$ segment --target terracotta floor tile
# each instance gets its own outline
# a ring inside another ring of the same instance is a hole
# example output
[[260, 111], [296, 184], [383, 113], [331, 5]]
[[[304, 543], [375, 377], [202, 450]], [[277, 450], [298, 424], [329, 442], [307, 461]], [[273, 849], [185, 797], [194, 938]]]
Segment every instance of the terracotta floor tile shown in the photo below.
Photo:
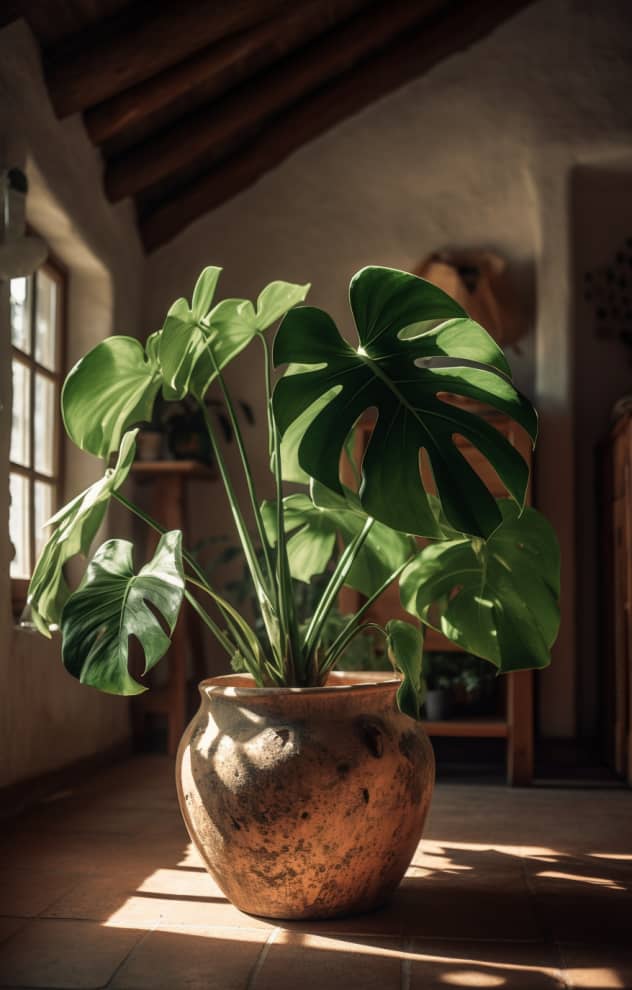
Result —
[[407, 947], [410, 974], [409, 990], [446, 990], [450, 987], [504, 987], [508, 990], [555, 990], [565, 986], [561, 970], [559, 957], [555, 949], [542, 943], [522, 943], [483, 941], [424, 941], [412, 941]]
[[632, 946], [611, 947], [562, 944], [560, 952], [565, 966], [564, 972], [569, 986], [589, 990], [620, 990], [632, 987]]
[[91, 990], [105, 985], [136, 943], [140, 935], [137, 931], [111, 930], [89, 922], [58, 921], [35, 919], [30, 921], [12, 937], [0, 945], [0, 986], [15, 985], [52, 989], [60, 987], [70, 990]]
[[186, 923], [192, 913], [204, 912], [208, 905], [226, 905], [227, 901], [210, 876], [204, 871], [185, 869], [159, 869], [142, 878], [117, 872], [112, 875], [86, 877], [41, 913], [44, 917], [93, 920], [115, 925], [138, 924], [144, 927], [174, 913], [181, 917], [182, 911], [181, 904], [189, 904], [189, 912], [182, 923]]
[[482, 889], [475, 885], [452, 889], [442, 887], [440, 881], [428, 883], [426, 879], [405, 879], [395, 895], [393, 906], [402, 919], [402, 930], [405, 935], [432, 938], [455, 938], [537, 940], [542, 937], [542, 929], [534, 909], [533, 899], [525, 889]]
[[316, 990], [339, 987], [354, 990], [399, 990], [401, 982], [402, 954], [400, 940], [374, 940], [350, 936], [335, 938], [327, 938], [315, 935], [281, 932], [267, 947], [255, 977], [251, 984], [252, 990]]
[[539, 894], [556, 893], [577, 894], [579, 897], [612, 892], [613, 896], [619, 893], [632, 893], [632, 862], [614, 857], [606, 859], [588, 856], [568, 855], [552, 857], [525, 856], [524, 863], [525, 875], [532, 891]]
[[66, 893], [77, 883], [78, 877], [72, 874], [50, 873], [25, 869], [0, 870], [0, 914], [18, 917], [35, 917]]
[[[265, 921], [242, 914], [224, 899], [188, 838], [177, 809], [172, 760], [148, 756], [92, 776], [86, 785], [4, 825], [0, 839], [0, 884], [4, 880], [6, 917], [0, 917], [0, 971], [5, 985], [88, 988], [114, 977], [118, 988], [208, 986], [245, 988], [250, 974], [256, 973], [256, 988], [360, 987], [409, 985], [414, 988], [461, 986], [554, 987], [559, 984], [559, 964], [544, 941], [563, 940], [568, 972], [578, 987], [632, 987], [628, 946], [632, 924], [632, 851], [629, 835], [632, 793], [438, 785], [429, 825], [406, 880], [387, 907], [366, 916], [311, 923]], [[40, 915], [34, 922], [14, 915]]]
[[217, 932], [212, 929], [188, 929], [184, 926], [167, 930], [158, 929], [146, 935], [119, 970], [111, 984], [111, 990], [233, 990], [244, 990], [250, 973], [254, 967], [267, 936], [265, 932], [249, 931]]
[[545, 933], [548, 937], [560, 941], [586, 941], [608, 945], [629, 945], [632, 934], [632, 896], [624, 893], [608, 891], [603, 893], [553, 893], [546, 895], [539, 895], [535, 898], [537, 911]]

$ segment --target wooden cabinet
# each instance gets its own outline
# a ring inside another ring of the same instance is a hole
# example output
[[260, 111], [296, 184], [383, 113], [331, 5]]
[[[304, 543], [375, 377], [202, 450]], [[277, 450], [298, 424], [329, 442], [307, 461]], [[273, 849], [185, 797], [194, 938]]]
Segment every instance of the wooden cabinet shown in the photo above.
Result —
[[605, 470], [605, 522], [604, 545], [606, 564], [604, 571], [604, 628], [606, 636], [605, 711], [608, 761], [619, 775], [632, 785], [632, 624], [630, 615], [632, 596], [632, 412], [620, 418], [615, 425], [606, 446]]
[[[469, 719], [451, 719], [440, 722], [426, 722], [426, 729], [431, 736], [494, 737], [507, 738], [507, 779], [510, 784], [529, 785], [533, 776], [533, 676], [530, 670], [503, 675], [501, 709], [495, 717], [476, 717]], [[497, 498], [508, 495], [502, 483], [483, 456], [463, 438], [457, 438], [457, 444], [470, 464]], [[405, 618], [411, 622], [411, 616], [402, 610], [399, 600], [399, 589], [395, 582], [369, 610], [366, 617], [382, 625], [392, 618]], [[483, 413], [490, 423], [507, 437], [520, 452], [527, 463], [531, 465], [531, 445], [528, 436], [506, 416], [491, 411]], [[427, 629], [425, 633], [425, 650], [430, 651], [460, 651], [458, 646], [436, 631]], [[356, 431], [355, 460], [359, 464], [372, 428], [371, 421], [360, 421]], [[350, 589], [344, 589], [340, 597], [341, 610], [347, 612], [355, 610], [361, 603], [361, 596]], [[434, 492], [434, 484], [428, 467], [422, 462], [421, 471], [427, 489]], [[351, 485], [351, 471], [343, 465], [343, 480]]]

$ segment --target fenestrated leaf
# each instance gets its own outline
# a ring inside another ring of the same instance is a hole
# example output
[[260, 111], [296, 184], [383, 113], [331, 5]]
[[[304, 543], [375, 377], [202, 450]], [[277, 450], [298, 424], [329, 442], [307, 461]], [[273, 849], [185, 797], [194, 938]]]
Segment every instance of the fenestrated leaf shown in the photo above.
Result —
[[151, 419], [153, 405], [161, 383], [161, 374], [155, 358], [155, 338], [152, 334], [151, 356], [147, 356], [140, 342], [134, 338], [121, 336], [107, 338], [86, 354], [70, 372], [63, 387], [61, 403], [65, 428], [71, 439], [81, 448], [103, 458], [118, 449], [122, 435], [131, 426]]
[[[324, 572], [334, 553], [338, 535], [345, 545], [352, 541], [362, 530], [367, 518], [356, 496], [347, 489], [342, 497], [314, 483], [311, 498], [301, 493], [284, 498], [285, 530], [292, 534], [286, 543], [291, 573], [294, 578], [308, 583], [313, 576]], [[368, 596], [374, 592], [414, 553], [416, 544], [412, 538], [375, 522], [362, 546], [345, 582], [349, 586]], [[276, 512], [274, 503], [263, 503], [262, 513], [267, 535], [274, 545], [276, 541]]]
[[[62, 658], [67, 670], [82, 682], [108, 693], [133, 696], [147, 689], [131, 677], [128, 668], [129, 636], [135, 636], [143, 648], [145, 659], [145, 672], [154, 667], [168, 649], [183, 597], [184, 583], [181, 550], [181, 532], [172, 530], [162, 536], [153, 558], [135, 575], [133, 564], [133, 545], [127, 540], [109, 540], [99, 548], [90, 564], [80, 587], [69, 597], [62, 614]], [[168, 627], [168, 636], [148, 603], [162, 616]]]
[[275, 364], [297, 363], [310, 366], [308, 370], [282, 377], [274, 391], [274, 413], [283, 435], [316, 403], [330, 397], [309, 421], [298, 447], [298, 459], [304, 472], [335, 492], [340, 492], [339, 465], [346, 438], [361, 415], [373, 407], [379, 414], [363, 459], [360, 498], [367, 513], [396, 529], [432, 537], [436, 520], [421, 482], [419, 462], [420, 449], [428, 454], [442, 506], [448, 521], [461, 532], [488, 536], [501, 521], [494, 499], [453, 441], [461, 434], [486, 457], [515, 500], [522, 506], [528, 479], [528, 466], [508, 440], [483, 417], [441, 399], [441, 392], [471, 398], [495, 407], [519, 423], [534, 439], [537, 426], [534, 408], [512, 387], [504, 355], [485, 330], [469, 318], [457, 303], [435, 286], [415, 276], [383, 268], [365, 268], [351, 281], [350, 296], [359, 336], [357, 350], [346, 342], [326, 312], [303, 306], [287, 313], [276, 337], [274, 352]]
[[556, 637], [559, 625], [559, 551], [555, 535], [549, 523], [534, 509], [526, 508], [521, 516], [515, 505], [506, 499], [498, 502], [503, 521], [488, 541], [461, 539], [426, 547], [406, 569], [401, 578], [401, 600], [405, 609], [439, 630], [464, 650], [489, 660], [502, 671], [546, 667], [550, 661], [550, 649]]
[[70, 593], [63, 574], [63, 567], [67, 560], [79, 553], [87, 555], [93, 540], [105, 514], [110, 497], [125, 481], [135, 457], [135, 438], [138, 431], [133, 429], [123, 437], [117, 462], [113, 468], [106, 470], [104, 476], [62, 508], [45, 524], [51, 527], [51, 533], [36, 564], [29, 586], [27, 601], [32, 621], [42, 633], [49, 636], [49, 626], [55, 626], [59, 624], [63, 607]]
[[397, 694], [398, 707], [405, 714], [416, 720], [420, 718], [420, 709], [424, 699], [425, 690], [422, 678], [422, 661], [423, 639], [422, 630], [408, 622], [401, 620], [390, 620], [386, 626], [388, 654], [392, 664], [404, 675]]

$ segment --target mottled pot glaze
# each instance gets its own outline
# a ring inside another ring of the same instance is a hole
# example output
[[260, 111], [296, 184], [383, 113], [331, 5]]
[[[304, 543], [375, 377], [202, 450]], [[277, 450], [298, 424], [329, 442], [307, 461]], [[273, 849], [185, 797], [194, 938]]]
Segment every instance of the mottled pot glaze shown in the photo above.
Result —
[[390, 676], [371, 674], [331, 674], [326, 687], [305, 689], [257, 689], [247, 675], [220, 676], [201, 683], [202, 706], [183, 736], [177, 759], [177, 781], [181, 810], [189, 832], [209, 871], [227, 897], [242, 911], [273, 918], [314, 919], [368, 911], [385, 902], [397, 887], [419, 843], [434, 784], [433, 750], [421, 725], [398, 711], [395, 698], [399, 682]]

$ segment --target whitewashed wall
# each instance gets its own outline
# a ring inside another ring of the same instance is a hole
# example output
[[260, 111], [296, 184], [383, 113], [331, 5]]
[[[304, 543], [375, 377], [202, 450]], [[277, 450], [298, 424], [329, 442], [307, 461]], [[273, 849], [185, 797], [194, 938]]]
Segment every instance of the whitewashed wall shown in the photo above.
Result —
[[[25, 167], [29, 178], [28, 220], [47, 240], [69, 272], [68, 361], [72, 365], [87, 348], [118, 328], [134, 333], [138, 329], [143, 258], [129, 204], [113, 210], [101, 192], [101, 162], [89, 142], [78, 117], [59, 123], [53, 113], [41, 74], [37, 48], [25, 23], [17, 22], [0, 32], [0, 167]], [[53, 770], [126, 741], [129, 737], [129, 704], [123, 699], [111, 698], [79, 685], [61, 666], [57, 636], [52, 641], [15, 629], [11, 609], [9, 576], [8, 485], [0, 484], [0, 628], [3, 632], [0, 665], [0, 787]], [[8, 310], [6, 295], [0, 307], [0, 460], [3, 478], [7, 479], [10, 423], [10, 333], [6, 321]], [[102, 473], [100, 461], [69, 449], [66, 458], [68, 496], [87, 485]]]

